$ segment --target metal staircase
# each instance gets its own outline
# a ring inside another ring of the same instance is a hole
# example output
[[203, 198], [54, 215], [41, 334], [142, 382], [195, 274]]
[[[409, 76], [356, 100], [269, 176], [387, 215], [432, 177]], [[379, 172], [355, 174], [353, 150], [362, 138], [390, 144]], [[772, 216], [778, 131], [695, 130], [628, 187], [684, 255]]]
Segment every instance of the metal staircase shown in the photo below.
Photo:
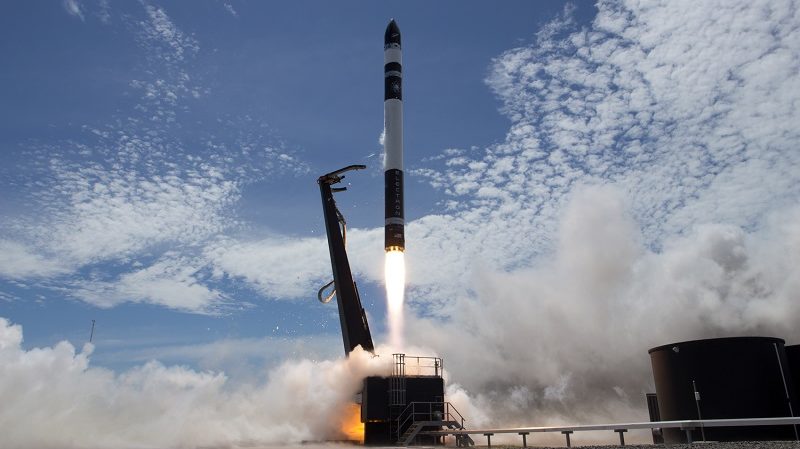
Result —
[[[435, 402], [407, 402], [407, 376], [424, 376], [441, 377], [443, 373], [443, 363], [441, 358], [435, 357], [409, 357], [410, 363], [406, 364], [406, 354], [393, 354], [394, 362], [392, 373], [389, 379], [389, 429], [390, 441], [394, 441], [398, 446], [408, 446], [416, 443], [420, 443], [419, 439], [441, 443], [443, 437], [431, 435], [423, 438], [427, 432], [439, 431], [444, 428], [464, 430], [464, 418], [450, 402], [445, 402], [441, 396], [437, 396]], [[476, 445], [471, 437], [466, 435], [456, 435], [456, 446], [461, 447], [467, 447]]]
[[[397, 418], [395, 428], [404, 432], [398, 435], [397, 446], [410, 446], [418, 436], [425, 435], [426, 430], [439, 430], [443, 427], [460, 430], [464, 429], [464, 418], [450, 402], [410, 402]], [[469, 435], [456, 435], [456, 447], [467, 447], [476, 445]]]

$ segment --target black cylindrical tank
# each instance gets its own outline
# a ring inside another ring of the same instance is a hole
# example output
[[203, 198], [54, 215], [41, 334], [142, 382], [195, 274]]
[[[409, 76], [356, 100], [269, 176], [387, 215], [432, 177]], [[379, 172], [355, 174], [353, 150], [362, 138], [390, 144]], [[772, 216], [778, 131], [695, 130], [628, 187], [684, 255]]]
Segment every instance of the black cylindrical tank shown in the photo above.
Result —
[[[797, 411], [794, 388], [790, 380], [784, 340], [770, 337], [732, 337], [680, 342], [649, 349], [661, 421], [681, 420], [779, 417], [792, 416], [793, 411]], [[693, 433], [693, 439], [713, 441], [795, 440], [794, 426], [752, 426], [696, 429]], [[663, 435], [667, 444], [686, 442], [685, 433], [679, 429], [664, 429]]]

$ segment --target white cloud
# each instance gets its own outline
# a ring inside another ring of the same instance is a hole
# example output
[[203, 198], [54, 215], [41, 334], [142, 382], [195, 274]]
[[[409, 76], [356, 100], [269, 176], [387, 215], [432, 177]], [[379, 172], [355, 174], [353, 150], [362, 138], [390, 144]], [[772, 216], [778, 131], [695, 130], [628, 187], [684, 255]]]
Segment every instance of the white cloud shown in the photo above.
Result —
[[76, 0], [63, 0], [63, 6], [66, 11], [71, 15], [77, 17], [83, 21], [85, 20], [80, 2]]
[[495, 59], [487, 82], [503, 102], [502, 110], [513, 122], [504, 142], [477, 154], [455, 154], [446, 156], [440, 169], [431, 167], [415, 172], [458, 200], [458, 212], [444, 217], [425, 217], [412, 225], [424, 226], [424, 256], [415, 258], [412, 268], [466, 285], [475, 263], [501, 270], [529, 265], [553, 248], [556, 219], [567, 195], [579, 184], [616, 184], [627, 192], [633, 213], [647, 245], [657, 248], [676, 236], [690, 231], [695, 223], [718, 222], [753, 228], [771, 211], [795, 204], [800, 196], [800, 152], [796, 151], [800, 133], [793, 124], [799, 120], [796, 104], [800, 99], [800, 61], [797, 57], [800, 29], [789, 2], [748, 3], [708, 2], [698, 6], [679, 2], [666, 2], [644, 5], [602, 1], [592, 26], [580, 29], [569, 16], [570, 10], [546, 27], [532, 44], [507, 51]]
[[165, 62], [181, 62], [189, 55], [196, 54], [199, 50], [199, 45], [197, 40], [181, 31], [172, 21], [163, 8], [146, 4], [144, 5], [149, 20], [141, 23], [144, 34], [148, 41], [162, 44], [162, 48], [154, 48], [157, 52], [158, 57]]
[[98, 0], [98, 10], [96, 11], [96, 15], [102, 23], [107, 24], [111, 23], [111, 8], [108, 0]]
[[[429, 179], [433, 186], [452, 196], [443, 214], [427, 216], [409, 223], [409, 277], [412, 300], [443, 311], [449, 299], [470, 294], [468, 281], [477, 269], [508, 270], [528, 266], [554, 248], [557, 217], [575, 184], [615, 184], [626, 191], [646, 245], [658, 248], [702, 222], [720, 222], [754, 229], [770, 210], [793, 204], [800, 193], [797, 118], [800, 64], [797, 57], [798, 27], [789, 3], [741, 4], [722, 2], [691, 5], [668, 1], [647, 6], [602, 1], [590, 27], [578, 28], [570, 7], [538, 33], [534, 43], [507, 51], [494, 60], [487, 82], [503, 103], [502, 111], [513, 121], [504, 142], [481, 151], [447, 150], [413, 174]], [[165, 68], [150, 79], [133, 82], [143, 92], [138, 112], [153, 124], [142, 127], [120, 126], [94, 130], [105, 147], [80, 149], [109, 156], [103, 164], [71, 164], [56, 155], [50, 167], [56, 179], [53, 192], [41, 191], [41, 201], [52, 205], [65, 200], [35, 238], [14, 240], [31, 254], [55, 255], [62, 267], [126, 258], [165, 243], [202, 249], [214, 268], [253, 284], [270, 296], [299, 296], [328, 272], [323, 241], [276, 238], [258, 242], [217, 238], [237, 222], [227, 208], [238, 200], [241, 181], [260, 174], [251, 162], [253, 154], [284, 168], [295, 166], [296, 159], [279, 148], [266, 147], [251, 133], [238, 136], [235, 142], [209, 142], [207, 155], [193, 156], [180, 141], [163, 140], [183, 98], [189, 98], [198, 85], [184, 65], [201, 50], [196, 38], [180, 29], [162, 8], [144, 3], [145, 19], [131, 22], [154, 65]], [[380, 281], [380, 255], [371, 249], [380, 229], [352, 233], [352, 264], [370, 280]], [[263, 262], [274, 271], [252, 269]], [[178, 170], [189, 159], [191, 168]]]
[[32, 277], [42, 277], [58, 275], [68, 270], [57, 260], [43, 256], [34, 252], [25, 245], [14, 241], [4, 239], [0, 239], [0, 276], [15, 279], [20, 279]]
[[225, 297], [222, 293], [203, 284], [199, 272], [204, 266], [199, 261], [168, 254], [148, 267], [121, 275], [118, 279], [111, 281], [78, 281], [72, 291], [72, 295], [89, 303], [104, 308], [112, 307], [124, 302], [141, 302], [164, 306], [172, 309], [202, 313], [212, 313], [225, 304]]
[[141, 93], [141, 102], [135, 106], [144, 116], [145, 120], [157, 126], [174, 123], [178, 120], [179, 106], [186, 107], [186, 102], [199, 98], [211, 92], [189, 70], [186, 64], [199, 54], [201, 48], [198, 40], [193, 36], [182, 31], [171, 19], [164, 8], [143, 3], [147, 19], [130, 21], [129, 25], [133, 30], [151, 68], [145, 72], [148, 76], [132, 80], [129, 85]]
[[[256, 241], [239, 241], [231, 239], [222, 240], [207, 247], [205, 256], [215, 268], [217, 277], [225, 275], [242, 279], [254, 286], [264, 295], [271, 298], [307, 298], [330, 280], [331, 274], [330, 258], [325, 238], [292, 238], [274, 237]], [[351, 266], [356, 274], [365, 276], [369, 281], [381, 282], [383, 275], [383, 249], [380, 243], [383, 237], [383, 229], [366, 230], [349, 229], [347, 233], [348, 245], [348, 254]]]
[[[290, 150], [274, 142], [270, 128], [248, 116], [223, 117], [189, 137], [185, 136], [181, 113], [188, 107], [186, 100], [196, 98], [195, 93], [205, 91], [200, 82], [188, 74], [191, 61], [201, 49], [197, 40], [177, 27], [163, 8], [143, 3], [142, 18], [126, 16], [120, 20], [132, 29], [147, 58], [133, 87], [142, 95], [136, 106], [127, 116], [111, 118], [105, 125], [83, 125], [81, 140], [47, 144], [31, 149], [30, 166], [7, 184], [17, 191], [20, 185], [25, 186], [21, 202], [32, 206], [14, 215], [0, 215], [4, 252], [0, 257], [0, 276], [8, 279], [49, 278], [42, 286], [53, 289], [106, 308], [124, 302], [145, 302], [194, 312], [209, 312], [226, 302], [221, 293], [206, 285], [209, 279], [202, 274], [212, 262], [203, 258], [205, 245], [215, 245], [221, 236], [239, 226], [233, 207], [239, 199], [242, 187], [278, 173], [291, 175], [306, 174], [309, 167]], [[108, 3], [100, 2], [100, 10], [109, 13]], [[141, 260], [149, 265], [144, 270], [137, 267]]]
[[207, 248], [206, 256], [217, 270], [217, 276], [226, 275], [242, 279], [255, 286], [265, 295], [272, 298], [300, 297], [309, 295], [327, 281], [322, 282], [330, 268], [330, 264], [326, 250], [326, 242], [322, 239], [287, 239], [273, 238], [259, 241], [243, 242], [224, 240]]
[[238, 12], [236, 11], [231, 3], [227, 1], [223, 1], [223, 5], [227, 12], [234, 17], [237, 18], [239, 17]]
[[224, 212], [238, 197], [238, 188], [235, 182], [225, 179], [216, 169], [174, 171], [161, 175], [143, 176], [133, 167], [128, 168], [76, 167], [54, 161], [52, 171], [57, 179], [57, 192], [44, 192], [49, 197], [58, 194], [60, 201], [53, 204], [55, 209], [50, 217], [51, 222], [41, 230], [48, 235], [43, 236], [56, 251], [80, 265], [97, 260], [123, 257], [162, 242], [196, 243], [220, 231], [231, 224]]

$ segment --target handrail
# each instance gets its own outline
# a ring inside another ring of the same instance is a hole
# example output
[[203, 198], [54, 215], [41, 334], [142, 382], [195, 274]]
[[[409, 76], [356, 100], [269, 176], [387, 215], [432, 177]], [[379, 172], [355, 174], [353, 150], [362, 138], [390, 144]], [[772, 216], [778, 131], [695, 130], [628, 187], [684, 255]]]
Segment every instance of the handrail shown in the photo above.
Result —
[[[451, 421], [458, 422], [463, 430], [464, 426], [464, 418], [450, 402], [411, 402], [406, 407], [398, 416], [397, 421], [397, 437], [399, 438], [401, 429], [405, 428], [410, 420], [412, 424], [418, 421], [433, 421], [437, 422], [446, 421]], [[434, 413], [441, 413], [438, 419], [434, 419]]]
[[427, 376], [442, 377], [443, 373], [443, 359], [439, 357], [425, 356], [411, 356], [404, 354], [398, 353], [393, 355], [395, 358], [395, 366], [402, 365], [403, 373], [399, 375]]
[[444, 431], [427, 431], [426, 434], [439, 435], [471, 434], [537, 432], [566, 432], [629, 429], [675, 428], [684, 429], [695, 429], [701, 426], [710, 427], [768, 426], [773, 425], [800, 425], [800, 417], [776, 417], [772, 418], [747, 418], [725, 419], [685, 420], [625, 423], [582, 425], [550, 426], [530, 427], [502, 428], [476, 429], [451, 429]]
[[453, 410], [458, 416], [460, 420], [461, 426], [463, 429], [464, 425], [463, 426], [464, 422], [465, 421], [462, 414], [449, 402], [447, 402], [448, 407], [453, 409]]

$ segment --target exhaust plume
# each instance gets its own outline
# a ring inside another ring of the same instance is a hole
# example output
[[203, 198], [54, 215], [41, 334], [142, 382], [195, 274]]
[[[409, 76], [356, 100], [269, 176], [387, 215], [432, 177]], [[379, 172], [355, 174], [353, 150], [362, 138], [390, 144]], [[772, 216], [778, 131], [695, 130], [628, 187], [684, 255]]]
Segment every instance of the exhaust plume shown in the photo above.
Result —
[[390, 340], [390, 346], [396, 350], [402, 350], [403, 346], [403, 312], [405, 281], [405, 266], [404, 253], [401, 251], [390, 251], [386, 252], [385, 265], [385, 277], [387, 300], [388, 323]]

